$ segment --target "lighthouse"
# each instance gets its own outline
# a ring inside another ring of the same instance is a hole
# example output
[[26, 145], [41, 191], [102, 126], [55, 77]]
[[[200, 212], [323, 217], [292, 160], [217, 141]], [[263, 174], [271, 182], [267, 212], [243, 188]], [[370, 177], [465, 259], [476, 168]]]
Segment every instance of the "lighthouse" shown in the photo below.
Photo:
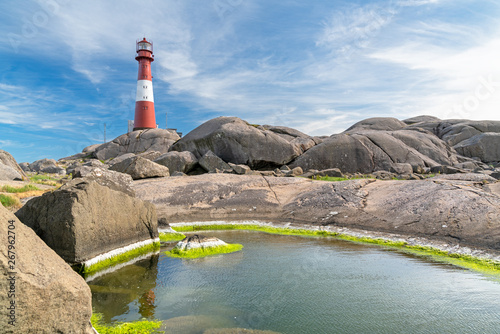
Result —
[[153, 90], [151, 70], [151, 64], [154, 60], [153, 51], [153, 44], [151, 40], [148, 41], [145, 37], [141, 40], [140, 38], [136, 43], [136, 51], [137, 55], [135, 58], [139, 64], [137, 84], [136, 103], [135, 107], [134, 130], [157, 128], [155, 116]]

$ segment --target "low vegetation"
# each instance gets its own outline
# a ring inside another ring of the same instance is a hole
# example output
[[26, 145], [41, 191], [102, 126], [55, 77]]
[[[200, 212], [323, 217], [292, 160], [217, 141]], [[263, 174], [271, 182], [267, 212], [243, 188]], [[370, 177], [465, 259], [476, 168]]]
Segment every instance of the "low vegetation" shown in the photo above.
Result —
[[9, 185], [5, 185], [0, 187], [0, 191], [6, 194], [0, 194], [2, 205], [8, 208], [17, 209], [22, 206], [20, 199], [39, 196], [50, 190], [42, 190], [32, 184], [28, 184], [21, 187], [14, 187]]
[[354, 177], [350, 178], [346, 177], [337, 177], [321, 176], [317, 176], [312, 179], [322, 181], [327, 181], [334, 182], [351, 180], [364, 179], [368, 179], [371, 178], [367, 176], [365, 177]]
[[141, 334], [151, 334], [164, 333], [157, 330], [161, 327], [162, 321], [154, 321], [144, 320], [132, 322], [123, 323], [119, 323], [112, 325], [107, 325], [103, 324], [102, 319], [102, 314], [98, 313], [93, 313], [91, 317], [91, 322], [93, 327], [97, 330], [99, 334], [130, 334], [134, 333]]
[[95, 273], [99, 271], [117, 264], [126, 262], [138, 256], [151, 252], [156, 251], [160, 249], [160, 242], [154, 242], [154, 243], [141, 247], [117, 255], [101, 261], [89, 266], [84, 266], [78, 271], [85, 276]]
[[57, 186], [57, 183], [64, 177], [55, 177], [50, 175], [42, 174], [37, 174], [29, 176], [29, 180], [34, 183], [46, 185], [51, 186]]
[[13, 193], [21, 193], [31, 191], [36, 191], [40, 190], [39, 188], [31, 184], [28, 184], [22, 187], [14, 187], [7, 185], [2, 186], [1, 189], [2, 192]]
[[191, 249], [186, 251], [175, 248], [170, 251], [165, 252], [166, 255], [171, 257], [186, 258], [191, 258], [189, 259], [205, 257], [212, 255], [233, 253], [239, 251], [244, 247], [240, 244], [226, 244], [228, 245], [213, 247], [203, 247]]
[[8, 195], [0, 194], [0, 201], [3, 206], [7, 208], [20, 208], [21, 206], [21, 204], [18, 198], [14, 197]]
[[404, 241], [395, 241], [379, 238], [357, 237], [339, 233], [320, 230], [297, 229], [273, 227], [264, 225], [244, 224], [233, 224], [221, 225], [213, 224], [211, 225], [199, 225], [179, 226], [175, 227], [176, 231], [185, 232], [189, 232], [207, 230], [250, 230], [273, 234], [303, 236], [312, 237], [329, 237], [352, 242], [380, 245], [392, 249], [415, 255], [429, 258], [435, 261], [446, 263], [483, 273], [489, 275], [500, 276], [500, 263], [492, 260], [479, 258], [467, 255], [452, 253], [435, 248], [416, 245], [411, 245]]
[[160, 233], [159, 234], [160, 241], [165, 242], [179, 241], [184, 239], [186, 236], [182, 233], [162, 233], [164, 232]]

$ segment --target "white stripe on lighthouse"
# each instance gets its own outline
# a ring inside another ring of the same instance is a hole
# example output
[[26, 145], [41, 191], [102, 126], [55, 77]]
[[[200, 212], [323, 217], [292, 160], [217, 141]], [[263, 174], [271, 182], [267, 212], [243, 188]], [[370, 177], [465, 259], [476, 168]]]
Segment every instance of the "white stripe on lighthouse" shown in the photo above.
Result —
[[137, 83], [137, 87], [136, 102], [139, 101], [149, 101], [154, 103], [153, 88], [153, 86], [152, 81], [146, 80], [138, 80]]

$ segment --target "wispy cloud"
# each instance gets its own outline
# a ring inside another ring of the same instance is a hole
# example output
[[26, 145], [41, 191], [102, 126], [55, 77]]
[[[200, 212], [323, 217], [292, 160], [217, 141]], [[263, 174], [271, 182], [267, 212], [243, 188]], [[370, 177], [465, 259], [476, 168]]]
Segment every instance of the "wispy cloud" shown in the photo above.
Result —
[[[137, 65], [135, 61], [135, 39], [145, 36], [154, 40], [155, 54], [153, 69], [157, 115], [169, 110], [169, 124], [187, 132], [203, 121], [219, 115], [238, 116], [253, 123], [286, 125], [314, 135], [329, 135], [343, 130], [360, 119], [376, 116], [391, 116], [401, 118], [427, 113], [442, 117], [498, 118], [497, 106], [500, 102], [500, 72], [499, 5], [493, 1], [478, 3], [467, 0], [377, 0], [354, 3], [345, 1], [307, 3], [293, 0], [270, 2], [254, 0], [232, 1], [149, 0], [142, 4], [148, 10], [138, 10], [137, 2], [132, 0], [90, 1], [28, 1], [22, 6], [10, 0], [0, 3], [0, 11], [8, 14], [0, 25], [7, 42], [0, 45], [0, 53], [6, 58], [7, 74], [0, 81], [0, 125], [25, 131], [42, 131], [67, 134], [68, 150], [78, 150], [77, 146], [102, 141], [103, 123], [107, 123], [108, 137], [125, 132], [127, 120], [133, 117]], [[9, 39], [14, 36], [16, 53], [26, 63], [18, 64], [11, 59], [13, 47]], [[42, 17], [35, 31], [29, 34], [26, 27]]]

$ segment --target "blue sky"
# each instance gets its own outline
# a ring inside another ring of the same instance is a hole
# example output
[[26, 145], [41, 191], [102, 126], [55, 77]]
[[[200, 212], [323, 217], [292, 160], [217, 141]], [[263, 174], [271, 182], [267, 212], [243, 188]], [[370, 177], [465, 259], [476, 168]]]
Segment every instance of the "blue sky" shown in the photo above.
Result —
[[155, 58], [153, 65], [156, 116], [159, 127], [165, 127], [165, 113], [168, 113], [168, 126], [186, 133], [205, 121], [218, 116], [237, 116], [252, 123], [290, 126], [312, 135], [329, 135], [340, 132], [362, 118], [386, 116], [402, 119], [427, 113], [441, 118], [500, 119], [500, 5], [498, 1], [434, 0], [351, 1], [245, 0], [123, 0], [95, 1], [43, 0], [33, 1], [3, 0], [0, 4], [2, 40], [0, 47], [0, 148], [9, 151], [19, 162], [36, 160], [45, 157], [57, 159], [79, 152], [86, 146], [103, 141], [103, 127], [106, 122], [108, 141], [126, 132], [128, 119], [133, 119], [137, 73], [135, 40], [144, 36], [154, 40]]

